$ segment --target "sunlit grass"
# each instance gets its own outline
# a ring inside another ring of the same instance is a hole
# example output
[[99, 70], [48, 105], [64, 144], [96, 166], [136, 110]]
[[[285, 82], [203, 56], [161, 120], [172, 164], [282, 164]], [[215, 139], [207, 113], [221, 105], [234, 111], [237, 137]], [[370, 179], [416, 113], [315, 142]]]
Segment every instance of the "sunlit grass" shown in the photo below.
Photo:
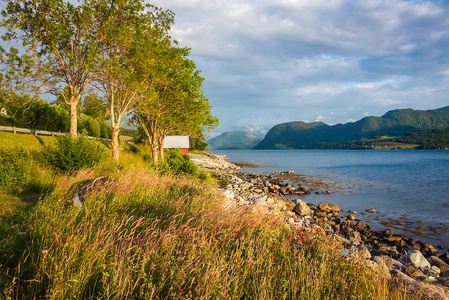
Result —
[[181, 177], [162, 176], [148, 168], [127, 166], [109, 173], [110, 180], [105, 189], [93, 193], [87, 200], [84, 208], [74, 208], [71, 202], [75, 184], [98, 176], [98, 170], [82, 171], [71, 177], [60, 177], [52, 193], [33, 210], [20, 213], [20, 219], [6, 214], [2, 220], [3, 232], [8, 232], [8, 236], [2, 236], [0, 247], [4, 255], [1, 262], [3, 295], [21, 298], [78, 299], [104, 298], [109, 299], [189, 299], [390, 299], [386, 281], [364, 266], [359, 258], [343, 259], [340, 254], [341, 246], [319, 232], [291, 231], [284, 225], [269, 217], [240, 209], [224, 209], [222, 201], [211, 188], [196, 179]]

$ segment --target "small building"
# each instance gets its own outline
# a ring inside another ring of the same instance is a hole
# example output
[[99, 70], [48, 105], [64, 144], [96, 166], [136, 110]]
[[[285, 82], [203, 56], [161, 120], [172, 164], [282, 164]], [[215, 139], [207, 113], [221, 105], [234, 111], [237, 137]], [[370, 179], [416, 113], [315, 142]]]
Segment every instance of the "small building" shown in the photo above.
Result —
[[182, 154], [188, 154], [189, 150], [189, 136], [167, 136], [165, 139], [163, 147], [165, 149], [174, 149], [179, 148]]

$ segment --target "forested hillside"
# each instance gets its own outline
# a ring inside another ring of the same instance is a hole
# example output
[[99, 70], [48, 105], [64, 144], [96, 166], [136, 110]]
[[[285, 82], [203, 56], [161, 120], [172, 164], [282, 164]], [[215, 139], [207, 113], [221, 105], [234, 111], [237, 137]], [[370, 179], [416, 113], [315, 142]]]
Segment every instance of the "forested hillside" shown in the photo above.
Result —
[[449, 127], [449, 106], [438, 109], [422, 111], [424, 110], [402, 109], [390, 111], [381, 117], [367, 117], [353, 123], [339, 124], [331, 126], [321, 122], [308, 123], [300, 122], [292, 122], [276, 125], [268, 132], [265, 138], [254, 149], [283, 149], [290, 148], [297, 149], [339, 147], [343, 146], [347, 143], [364, 138], [369, 139], [380, 136], [400, 136], [404, 134], [415, 130], [440, 129]]

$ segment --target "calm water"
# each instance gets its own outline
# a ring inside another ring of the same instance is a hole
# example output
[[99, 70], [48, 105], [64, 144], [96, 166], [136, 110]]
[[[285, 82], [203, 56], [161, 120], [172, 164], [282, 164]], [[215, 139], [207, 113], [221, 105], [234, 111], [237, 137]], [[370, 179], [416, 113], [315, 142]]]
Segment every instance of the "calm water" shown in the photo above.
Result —
[[[331, 191], [329, 195], [313, 195], [300, 196], [305, 201], [317, 204], [321, 202], [333, 203], [338, 205], [342, 209], [357, 211], [356, 217], [361, 219], [375, 229], [391, 229], [396, 233], [400, 233], [418, 240], [422, 240], [437, 246], [443, 246], [447, 252], [449, 245], [449, 151], [439, 150], [401, 150], [391, 151], [323, 150], [256, 150], [226, 150], [210, 152], [216, 154], [226, 154], [232, 162], [243, 161], [263, 165], [263, 168], [243, 168], [244, 171], [258, 172], [293, 171], [297, 174], [305, 175], [306, 181], [296, 178], [310, 188], [314, 188], [314, 183], [306, 180], [312, 178], [320, 180], [325, 184], [325, 189]], [[364, 213], [367, 208], [374, 208], [376, 213]], [[315, 189], [323, 190], [322, 186]]]

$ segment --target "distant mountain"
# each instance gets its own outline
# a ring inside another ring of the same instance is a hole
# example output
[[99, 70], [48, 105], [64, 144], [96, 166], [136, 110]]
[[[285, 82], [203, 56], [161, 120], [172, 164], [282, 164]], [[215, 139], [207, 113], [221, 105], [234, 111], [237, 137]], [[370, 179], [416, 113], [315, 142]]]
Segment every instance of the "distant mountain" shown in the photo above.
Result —
[[230, 132], [225, 132], [218, 136], [209, 140], [208, 142], [209, 146], [209, 149], [223, 150], [246, 149], [251, 149], [261, 141], [262, 139], [254, 134], [248, 132], [242, 131], [228, 131]]
[[328, 147], [331, 145], [340, 145], [363, 138], [373, 138], [379, 136], [399, 136], [411, 131], [425, 129], [440, 129], [449, 127], [449, 106], [438, 109], [423, 111], [424, 110], [403, 109], [393, 110], [388, 112], [381, 117], [366, 117], [356, 122], [330, 126], [322, 122], [304, 123], [306, 122], [292, 122], [280, 124], [273, 127], [254, 149], [283, 149], [287, 148], [300, 149], [306, 149]]

